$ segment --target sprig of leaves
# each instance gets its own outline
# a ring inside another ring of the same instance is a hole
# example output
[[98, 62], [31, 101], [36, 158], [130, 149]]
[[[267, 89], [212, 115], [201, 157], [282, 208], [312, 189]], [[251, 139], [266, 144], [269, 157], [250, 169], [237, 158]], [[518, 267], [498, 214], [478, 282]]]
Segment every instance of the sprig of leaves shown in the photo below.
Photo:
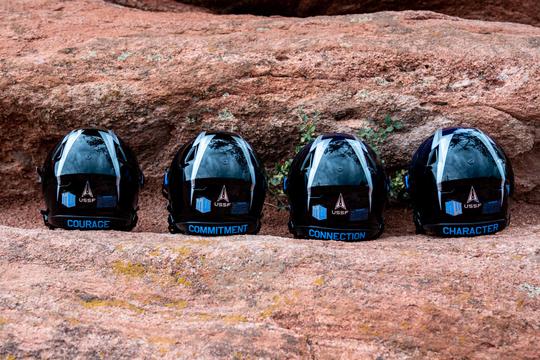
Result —
[[[281, 210], [286, 209], [286, 197], [283, 188], [283, 183], [289, 172], [293, 159], [289, 158], [280, 162], [278, 162], [270, 172], [269, 183], [269, 190], [271, 194], [276, 199], [278, 208]], [[317, 123], [319, 119], [319, 113], [315, 112], [309, 115], [300, 108], [297, 115], [300, 121], [300, 125], [298, 126], [299, 134], [299, 138], [298, 142], [295, 146], [295, 154], [299, 152], [302, 148], [304, 146], [315, 138]]]
[[[383, 124], [375, 128], [368, 127], [359, 130], [358, 135], [364, 141], [380, 156], [380, 149], [381, 147], [392, 133], [403, 128], [403, 124], [401, 121], [392, 119], [390, 115], [387, 115], [384, 120]], [[404, 181], [404, 177], [407, 172], [405, 169], [398, 169], [390, 178], [390, 199], [397, 201], [405, 199], [407, 195]], [[384, 163], [384, 159], [380, 161]]]

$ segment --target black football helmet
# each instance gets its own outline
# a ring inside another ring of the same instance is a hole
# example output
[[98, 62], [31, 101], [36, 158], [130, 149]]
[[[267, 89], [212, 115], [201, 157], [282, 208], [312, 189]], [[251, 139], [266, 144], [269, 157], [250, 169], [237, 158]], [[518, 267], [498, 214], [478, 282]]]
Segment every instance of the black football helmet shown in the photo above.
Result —
[[330, 240], [353, 241], [373, 239], [381, 235], [384, 229], [383, 212], [387, 200], [388, 182], [384, 171], [374, 151], [365, 143], [354, 136], [345, 134], [323, 134], [302, 148], [293, 161], [287, 178], [284, 183], [284, 189], [289, 198], [290, 213], [289, 230], [295, 237]]
[[163, 183], [163, 195], [168, 199], [169, 229], [171, 233], [180, 232], [189, 234], [208, 235], [256, 234], [260, 230], [261, 224], [260, 220], [267, 188], [265, 175], [260, 163], [250, 145], [240, 135], [224, 132], [202, 132], [193, 140], [183, 146], [176, 154], [169, 169], [166, 170]]
[[51, 228], [57, 228], [87, 230], [104, 229], [130, 230], [137, 224], [138, 192], [144, 181], [143, 174], [133, 153], [112, 131], [96, 129], [79, 129], [72, 131], [61, 140], [48, 155], [42, 168], [37, 168], [42, 187], [46, 209], [41, 211], [45, 225]]
[[413, 217], [417, 233], [428, 233], [443, 236], [470, 236], [490, 234], [503, 229], [509, 224], [509, 196], [513, 193], [514, 177], [511, 165], [503, 150], [486, 134], [476, 128], [448, 128], [438, 130], [420, 145], [413, 157], [406, 180], [406, 184], [413, 203]]

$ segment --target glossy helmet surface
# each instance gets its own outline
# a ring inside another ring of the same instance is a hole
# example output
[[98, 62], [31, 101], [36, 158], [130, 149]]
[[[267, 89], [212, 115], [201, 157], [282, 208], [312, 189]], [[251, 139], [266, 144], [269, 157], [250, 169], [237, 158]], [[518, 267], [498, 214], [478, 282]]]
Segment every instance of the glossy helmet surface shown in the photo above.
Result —
[[88, 230], [101, 229], [131, 230], [137, 224], [138, 195], [144, 179], [135, 156], [131, 150], [111, 131], [96, 129], [78, 129], [70, 132], [58, 143], [48, 155], [42, 168], [37, 169], [41, 182], [46, 208], [42, 213], [45, 225], [51, 228], [58, 228]]
[[422, 143], [414, 155], [409, 170], [409, 174], [406, 182], [413, 204], [413, 215], [417, 233], [429, 233], [444, 236], [473, 236], [494, 233], [506, 227], [510, 221], [509, 210], [509, 196], [513, 193], [514, 177], [510, 162], [502, 149], [488, 136], [480, 130], [473, 128], [449, 128], [438, 130]]
[[164, 177], [163, 194], [168, 200], [169, 222], [169, 229], [172, 233], [177, 232], [210, 236], [244, 234], [255, 234], [260, 230], [262, 212], [267, 186], [264, 172], [256, 155], [249, 144], [240, 135], [223, 132], [202, 132], [193, 140], [186, 144], [178, 151]]
[[387, 198], [388, 185], [385, 173], [374, 151], [364, 142], [353, 136], [345, 134], [326, 134], [320, 136], [305, 146], [295, 157], [284, 185], [289, 200], [290, 212], [289, 230], [296, 237], [331, 240], [352, 241], [364, 240], [377, 238], [384, 231], [383, 212]]

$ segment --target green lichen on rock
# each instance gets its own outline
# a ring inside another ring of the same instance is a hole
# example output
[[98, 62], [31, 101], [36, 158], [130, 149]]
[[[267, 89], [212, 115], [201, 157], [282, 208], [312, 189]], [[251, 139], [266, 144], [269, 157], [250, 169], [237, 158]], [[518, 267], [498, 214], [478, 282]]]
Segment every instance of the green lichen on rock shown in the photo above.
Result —
[[118, 275], [123, 275], [133, 277], [141, 277], [146, 274], [146, 269], [144, 265], [139, 263], [133, 263], [128, 261], [124, 261], [118, 260], [113, 263], [112, 266], [113, 272]]

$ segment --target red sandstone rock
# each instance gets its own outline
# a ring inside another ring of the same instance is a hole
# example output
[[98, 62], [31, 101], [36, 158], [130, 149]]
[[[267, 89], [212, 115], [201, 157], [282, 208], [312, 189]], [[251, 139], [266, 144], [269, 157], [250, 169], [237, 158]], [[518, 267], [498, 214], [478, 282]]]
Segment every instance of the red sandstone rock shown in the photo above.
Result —
[[191, 5], [184, 4], [173, 0], [104, 0], [114, 3], [125, 6], [136, 8], [143, 10], [152, 11], [166, 11], [179, 12], [206, 11], [204, 8]]
[[[234, 1], [225, 0], [183, 0], [182, 2], [194, 4], [223, 13], [247, 13], [267, 15], [309, 16], [320, 15], [331, 15], [361, 13], [369, 13], [383, 11], [424, 10], [434, 11], [462, 18], [523, 23], [537, 26], [540, 25], [540, 2], [533, 0], [479, 0], [475, 1], [465, 0], [388, 0], [382, 1], [360, 0], [241, 0]], [[130, 1], [135, 2], [159, 2], [159, 0], [112, 0], [120, 2]]]
[[160, 177], [178, 146], [202, 129], [221, 129], [239, 131], [251, 142], [269, 167], [291, 153], [297, 138], [298, 110], [320, 113], [319, 131], [355, 131], [365, 126], [380, 123], [386, 114], [404, 122], [404, 129], [392, 136], [381, 151], [388, 167], [395, 168], [405, 165], [420, 142], [439, 126], [464, 125], [480, 127], [501, 143], [516, 164], [518, 196], [538, 203], [540, 177], [539, 146], [540, 28], [522, 25], [463, 20], [429, 12], [395, 12], [305, 19], [244, 16], [219, 16], [195, 12], [182, 13], [144, 12], [96, 0], [79, 0], [61, 3], [51, 0], [9, 2], [0, 13], [0, 156], [1, 196], [37, 195], [34, 170], [57, 140], [73, 127], [100, 126], [114, 129], [133, 146], [149, 178]]
[[434, 239], [424, 236], [387, 237], [381, 240], [351, 244], [334, 242], [306, 241], [260, 236], [205, 239], [175, 235], [140, 233], [25, 230], [0, 226], [0, 356], [20, 358], [126, 358], [211, 359], [252, 358], [347, 359], [470, 358], [537, 359], [540, 322], [540, 248], [538, 242], [540, 228], [538, 224], [524, 228], [514, 227], [494, 236], [469, 239]]

